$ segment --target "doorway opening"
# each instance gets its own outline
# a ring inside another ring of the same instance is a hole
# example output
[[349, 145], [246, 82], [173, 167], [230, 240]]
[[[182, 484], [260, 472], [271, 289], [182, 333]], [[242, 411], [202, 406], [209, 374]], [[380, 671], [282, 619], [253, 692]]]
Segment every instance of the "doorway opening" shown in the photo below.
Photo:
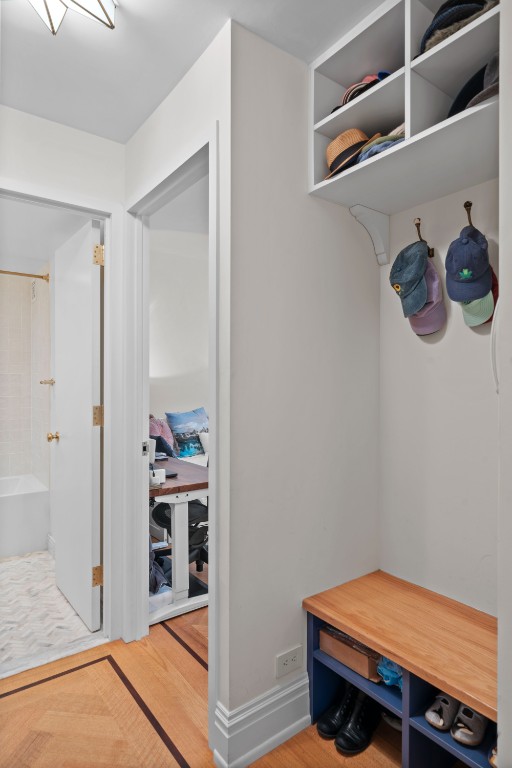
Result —
[[[172, 171], [168, 177], [131, 208], [139, 289], [135, 328], [138, 333], [137, 399], [140, 416], [138, 431], [145, 453], [138, 476], [141, 515], [139, 521], [140, 588], [137, 615], [141, 636], [156, 622], [177, 635], [200, 656], [203, 667], [208, 656], [209, 721], [217, 700], [216, 540], [218, 335], [217, 281], [218, 277], [218, 203], [217, 138], [214, 134]], [[149, 559], [159, 558], [161, 585], [148, 585], [148, 539], [151, 545]], [[176, 471], [176, 478], [165, 476]]]
[[[156, 582], [150, 584], [149, 611], [150, 624], [207, 605], [209, 548], [208, 539], [208, 499], [207, 476], [209, 446], [208, 273], [208, 175], [207, 173], [148, 217], [146, 250], [149, 275], [149, 392], [150, 491], [149, 530], [152, 538], [153, 576], [158, 575]], [[177, 552], [181, 520], [185, 515], [182, 547], [185, 551]]]
[[103, 244], [103, 222], [86, 213], [2, 194], [0, 206], [0, 677], [5, 677], [103, 642], [102, 625], [101, 586], [93, 586], [92, 569], [102, 563], [102, 426], [93, 427], [92, 405], [102, 405], [102, 340], [103, 284], [102, 266], [92, 264], [94, 248]]

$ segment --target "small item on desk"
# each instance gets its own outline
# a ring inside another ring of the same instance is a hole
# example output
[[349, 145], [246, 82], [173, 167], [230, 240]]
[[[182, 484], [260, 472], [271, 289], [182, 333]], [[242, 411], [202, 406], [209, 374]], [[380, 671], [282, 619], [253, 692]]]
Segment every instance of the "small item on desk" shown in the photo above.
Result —
[[149, 473], [149, 481], [150, 487], [156, 487], [162, 485], [165, 481], [165, 469], [152, 469]]
[[169, 458], [166, 453], [160, 452], [156, 452], [155, 455], [155, 461], [161, 461], [166, 460]]
[[165, 471], [165, 476], [167, 479], [170, 478], [174, 478], [178, 476], [178, 474], [176, 471], [166, 470]]

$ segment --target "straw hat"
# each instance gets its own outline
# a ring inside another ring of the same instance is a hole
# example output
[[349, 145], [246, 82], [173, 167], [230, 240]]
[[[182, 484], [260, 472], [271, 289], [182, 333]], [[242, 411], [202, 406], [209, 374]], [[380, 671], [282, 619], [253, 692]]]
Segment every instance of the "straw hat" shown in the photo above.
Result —
[[354, 128], [346, 131], [340, 134], [327, 146], [326, 153], [326, 159], [330, 172], [324, 179], [328, 179], [345, 168], [349, 167], [354, 164], [358, 156], [363, 150], [368, 143], [380, 137], [380, 133], [375, 134], [371, 139], [361, 130]]

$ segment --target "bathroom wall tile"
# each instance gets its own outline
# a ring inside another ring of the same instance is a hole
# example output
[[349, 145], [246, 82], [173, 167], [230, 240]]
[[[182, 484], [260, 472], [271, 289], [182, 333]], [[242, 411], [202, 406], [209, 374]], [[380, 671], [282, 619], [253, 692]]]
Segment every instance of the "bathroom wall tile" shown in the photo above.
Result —
[[12, 455], [9, 457], [10, 461], [10, 475], [31, 474], [31, 459], [30, 455], [20, 455], [18, 456]]
[[4, 456], [0, 455], [0, 477], [4, 477], [9, 476], [10, 472], [10, 456]]

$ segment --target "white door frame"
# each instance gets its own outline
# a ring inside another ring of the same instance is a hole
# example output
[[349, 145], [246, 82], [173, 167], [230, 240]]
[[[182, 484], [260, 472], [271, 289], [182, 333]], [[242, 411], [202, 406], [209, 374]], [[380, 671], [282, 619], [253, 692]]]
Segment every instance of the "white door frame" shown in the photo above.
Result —
[[148, 414], [144, 412], [147, 397], [149, 358], [144, 328], [149, 319], [148, 275], [143, 274], [148, 261], [145, 251], [147, 216], [175, 197], [202, 176], [209, 174], [209, 417], [210, 432], [209, 453], [209, 590], [209, 620], [208, 643], [209, 673], [209, 709], [210, 737], [212, 733], [213, 715], [218, 698], [218, 578], [217, 555], [218, 433], [218, 374], [219, 368], [218, 333], [219, 191], [218, 147], [218, 122], [169, 172], [165, 179], [127, 210], [130, 215], [128, 239], [134, 244], [131, 271], [134, 282], [131, 296], [133, 303], [131, 321], [127, 333], [133, 334], [132, 358], [133, 386], [129, 407], [133, 416], [131, 420], [131, 438], [134, 446], [133, 459], [128, 469], [132, 468], [130, 487], [132, 498], [139, 502], [135, 530], [137, 554], [133, 569], [138, 579], [136, 601], [136, 626], [137, 638], [146, 635], [149, 630], [148, 595], [147, 577], [148, 569], [148, 458], [142, 456], [142, 443], [148, 439]]
[[124, 392], [124, 362], [122, 313], [123, 309], [123, 259], [124, 213], [121, 205], [103, 200], [77, 197], [65, 199], [55, 198], [52, 188], [44, 189], [30, 185], [13, 186], [8, 179], [0, 178], [0, 197], [20, 200], [48, 207], [65, 209], [84, 216], [84, 218], [97, 220], [103, 223], [106, 260], [104, 271], [104, 401], [105, 411], [103, 453], [103, 557], [104, 575], [103, 598], [103, 633], [105, 638], [113, 640], [121, 637], [127, 641], [134, 639], [132, 623], [130, 619], [130, 596], [124, 591], [131, 571], [125, 557], [128, 525], [125, 512], [128, 508], [124, 475], [125, 460], [122, 433], [125, 421]]

